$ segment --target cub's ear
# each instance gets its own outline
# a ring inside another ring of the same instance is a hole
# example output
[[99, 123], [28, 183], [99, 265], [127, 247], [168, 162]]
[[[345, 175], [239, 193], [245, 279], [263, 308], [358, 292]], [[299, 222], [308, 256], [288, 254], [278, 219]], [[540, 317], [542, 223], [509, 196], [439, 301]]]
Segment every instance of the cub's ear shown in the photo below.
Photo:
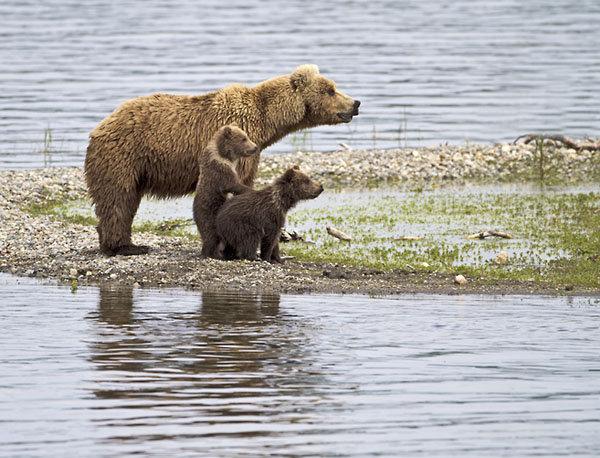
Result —
[[302, 89], [308, 85], [312, 78], [319, 74], [319, 68], [315, 65], [308, 64], [306, 65], [302, 65], [296, 68], [296, 70], [291, 74], [290, 79], [292, 86], [295, 90]]
[[296, 170], [300, 170], [300, 169], [299, 165], [294, 165], [292, 168]]
[[289, 169], [284, 173], [283, 177], [282, 177], [284, 182], [291, 182], [293, 179], [298, 169], [298, 165], [294, 167]]
[[230, 126], [229, 125], [222, 127], [222, 134], [227, 138], [231, 136], [232, 130]]

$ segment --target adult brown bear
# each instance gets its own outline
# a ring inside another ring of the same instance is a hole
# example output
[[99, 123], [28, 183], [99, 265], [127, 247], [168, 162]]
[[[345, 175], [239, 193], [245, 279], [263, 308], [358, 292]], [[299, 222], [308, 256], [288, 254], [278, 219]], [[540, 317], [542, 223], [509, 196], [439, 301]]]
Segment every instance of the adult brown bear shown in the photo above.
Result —
[[147, 253], [149, 247], [133, 245], [131, 241], [131, 225], [143, 194], [149, 194], [158, 197], [174, 197], [192, 193], [196, 188], [198, 177], [198, 160], [214, 133], [223, 125], [234, 124], [241, 128], [259, 148], [259, 153], [238, 162], [237, 171], [241, 181], [251, 187], [256, 174], [261, 151], [291, 132], [322, 125], [350, 122], [357, 113], [360, 102], [338, 91], [334, 82], [320, 75], [316, 65], [302, 65], [291, 74], [272, 78], [251, 88], [236, 83], [214, 92], [193, 96], [160, 94], [132, 99], [125, 102], [99, 124], [91, 133], [84, 166], [88, 192], [95, 206], [101, 251], [108, 255], [130, 255]]

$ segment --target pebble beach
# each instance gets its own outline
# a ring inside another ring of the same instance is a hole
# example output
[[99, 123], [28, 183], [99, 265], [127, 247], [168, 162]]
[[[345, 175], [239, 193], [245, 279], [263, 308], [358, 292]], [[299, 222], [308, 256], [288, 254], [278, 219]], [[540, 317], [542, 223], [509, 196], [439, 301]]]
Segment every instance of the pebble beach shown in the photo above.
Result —
[[[32, 208], [43, 208], [48, 202], [86, 199], [86, 191], [82, 167], [0, 171], [0, 272], [67, 283], [74, 286], [107, 283], [140, 287], [176, 287], [207, 290], [250, 291], [260, 293], [355, 293], [385, 295], [412, 292], [555, 293], [554, 288], [515, 282], [481, 282], [471, 278], [466, 285], [454, 284], [453, 275], [406, 270], [380, 271], [353, 266], [311, 263], [290, 259], [283, 265], [243, 261], [225, 262], [200, 258], [201, 240], [156, 235], [152, 233], [134, 233], [133, 242], [153, 247], [148, 255], [128, 257], [107, 257], [98, 252], [96, 229], [92, 226], [67, 222], [53, 214], [31, 211]], [[472, 144], [460, 147], [443, 145], [425, 148], [401, 148], [389, 150], [354, 150], [346, 146], [335, 152], [302, 152], [277, 155], [263, 154], [257, 185], [262, 185], [287, 168], [296, 164], [327, 188], [364, 188], [372, 186], [396, 186], [413, 187], [471, 182], [505, 182], [521, 177], [531, 179], [536, 176], [540, 155], [534, 145], [512, 144], [481, 145]], [[600, 174], [600, 152], [550, 147], [543, 166], [554, 179], [565, 181], [595, 180]]]

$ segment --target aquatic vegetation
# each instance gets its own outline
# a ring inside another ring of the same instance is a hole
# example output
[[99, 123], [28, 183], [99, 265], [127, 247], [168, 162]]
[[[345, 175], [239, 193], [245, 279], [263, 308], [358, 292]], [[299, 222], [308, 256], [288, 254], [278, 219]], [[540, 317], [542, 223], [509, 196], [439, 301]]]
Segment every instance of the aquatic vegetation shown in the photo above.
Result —
[[[462, 273], [474, 277], [527, 280], [565, 285], [600, 286], [600, 193], [541, 190], [534, 192], [509, 191], [500, 193], [498, 189], [462, 188], [457, 192], [447, 191], [406, 192], [384, 191], [365, 193], [337, 193], [320, 207], [302, 207], [290, 214], [288, 226], [306, 234], [306, 238], [314, 243], [292, 242], [282, 245], [287, 254], [306, 260], [368, 266], [379, 269], [412, 269]], [[466, 240], [466, 235], [489, 229], [502, 230], [516, 235], [516, 239]], [[325, 225], [331, 225], [353, 236], [353, 242], [345, 243], [327, 235]], [[501, 250], [509, 253], [508, 262], [500, 263], [494, 259]], [[420, 240], [402, 240], [402, 236], [418, 236]]]
[[294, 152], [295, 151], [302, 151], [300, 152], [314, 151], [312, 139], [312, 134], [309, 130], [304, 130], [299, 132], [293, 133], [289, 142]]
[[54, 149], [52, 145], [53, 140], [52, 133], [52, 128], [48, 127], [44, 129], [44, 138], [43, 142], [40, 147], [36, 151], [36, 153], [41, 153], [43, 157], [43, 163], [44, 167], [50, 167], [52, 164], [52, 153]]

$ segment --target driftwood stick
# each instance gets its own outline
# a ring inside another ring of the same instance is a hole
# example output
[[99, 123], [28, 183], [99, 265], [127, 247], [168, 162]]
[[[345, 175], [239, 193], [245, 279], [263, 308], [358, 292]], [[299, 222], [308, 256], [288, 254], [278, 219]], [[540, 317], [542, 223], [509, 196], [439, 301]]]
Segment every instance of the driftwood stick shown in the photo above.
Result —
[[352, 152], [352, 148], [346, 144], [342, 142], [339, 143], [339, 144], [345, 151], [349, 153]]
[[418, 241], [422, 239], [421, 237], [415, 236], [401, 236], [403, 237], [395, 238], [393, 239], [396, 241]]
[[489, 230], [491, 231], [484, 231], [469, 235], [470, 236], [464, 237], [467, 239], [484, 239], [487, 237], [493, 236], [498, 237], [509, 239], [513, 239], [515, 237], [511, 234], [502, 232], [494, 230]]
[[326, 229], [329, 234], [339, 239], [346, 241], [352, 241], [352, 237], [351, 237], [344, 233], [330, 226], [327, 226]]
[[585, 149], [590, 150], [600, 150], [600, 142], [597, 141], [595, 142], [588, 138], [586, 142], [582, 142], [576, 141], [564, 135], [558, 134], [526, 134], [518, 137], [513, 143], [517, 143], [520, 139], [525, 137], [525, 140], [521, 143], [527, 144], [539, 137], [559, 142], [570, 148], [577, 150], [581, 150]]

